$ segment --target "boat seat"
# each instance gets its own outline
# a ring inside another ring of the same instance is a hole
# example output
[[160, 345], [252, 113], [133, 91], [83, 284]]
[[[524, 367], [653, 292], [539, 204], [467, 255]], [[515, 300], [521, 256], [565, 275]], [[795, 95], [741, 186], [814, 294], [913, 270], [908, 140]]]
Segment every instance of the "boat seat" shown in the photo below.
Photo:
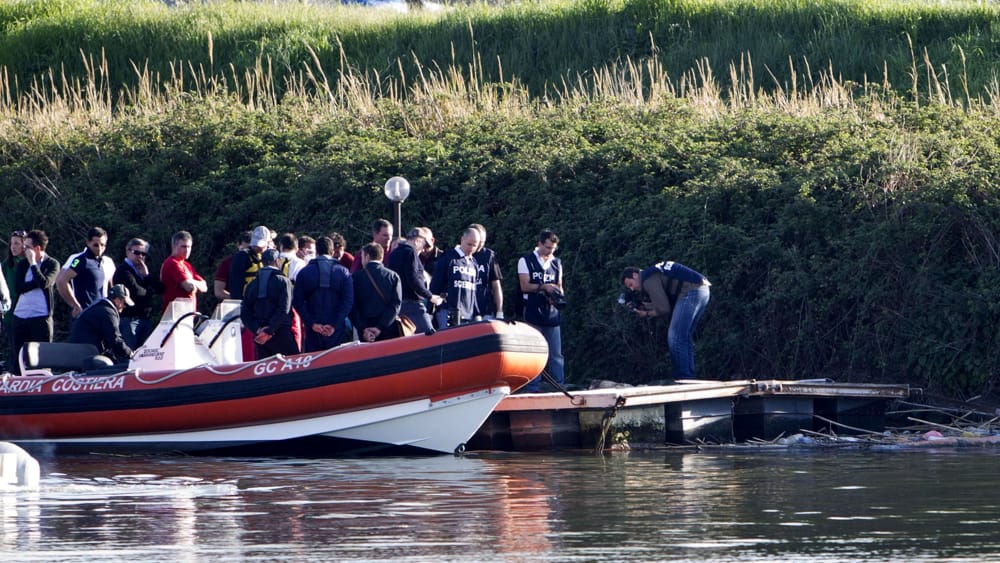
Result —
[[28, 375], [32, 372], [37, 372], [42, 370], [65, 371], [71, 370], [78, 371], [85, 371], [90, 365], [90, 360], [100, 353], [93, 344], [71, 343], [36, 342], [26, 342], [21, 349], [20, 361], [23, 375]]

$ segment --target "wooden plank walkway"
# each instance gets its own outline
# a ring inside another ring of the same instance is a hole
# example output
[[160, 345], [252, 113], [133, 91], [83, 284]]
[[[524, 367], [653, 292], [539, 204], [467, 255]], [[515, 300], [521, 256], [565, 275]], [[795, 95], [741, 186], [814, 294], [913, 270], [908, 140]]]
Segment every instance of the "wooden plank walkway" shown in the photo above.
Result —
[[838, 383], [827, 380], [746, 380], [724, 381], [699, 380], [672, 385], [605, 388], [571, 392], [572, 398], [560, 393], [517, 394], [505, 398], [469, 443], [467, 448], [520, 451], [572, 448], [601, 448], [628, 440], [634, 447], [703, 442], [724, 443], [754, 439], [771, 440], [785, 433], [792, 433], [800, 429], [821, 430], [833, 429], [842, 434], [854, 430], [879, 431], [884, 428], [884, 413], [893, 400], [909, 398], [911, 391], [909, 385], [894, 385]]

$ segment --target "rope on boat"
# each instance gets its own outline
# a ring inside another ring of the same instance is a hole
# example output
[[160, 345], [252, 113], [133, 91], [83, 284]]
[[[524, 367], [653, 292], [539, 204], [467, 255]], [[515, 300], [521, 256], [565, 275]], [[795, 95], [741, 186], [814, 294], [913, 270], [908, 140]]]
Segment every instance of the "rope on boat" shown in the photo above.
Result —
[[615, 418], [619, 409], [625, 406], [626, 400], [624, 396], [619, 396], [613, 406], [606, 409], [601, 422], [601, 431], [595, 446], [595, 453], [601, 453], [605, 448], [607, 434], [610, 429], [612, 420]]
[[[136, 380], [142, 383], [150, 385], [161, 383], [184, 373], [199, 369], [203, 369], [208, 371], [215, 375], [225, 376], [229, 376], [250, 368], [255, 365], [276, 360], [285, 361], [289, 361], [286, 357], [280, 354], [259, 359], [249, 363], [244, 363], [236, 364], [233, 369], [225, 370], [217, 368], [210, 364], [203, 364], [171, 372], [155, 380], [147, 380], [142, 378], [138, 372], [136, 374]], [[310, 356], [310, 363], [327, 355], [347, 346], [357, 344], [353, 342], [349, 342], [336, 347], [318, 352]]]
[[549, 370], [543, 368], [541, 375], [549, 384], [569, 398], [572, 405], [577, 406], [582, 406], [587, 403], [584, 397], [576, 397], [569, 393], [569, 392], [562, 384], [555, 380], [553, 376], [547, 371]]

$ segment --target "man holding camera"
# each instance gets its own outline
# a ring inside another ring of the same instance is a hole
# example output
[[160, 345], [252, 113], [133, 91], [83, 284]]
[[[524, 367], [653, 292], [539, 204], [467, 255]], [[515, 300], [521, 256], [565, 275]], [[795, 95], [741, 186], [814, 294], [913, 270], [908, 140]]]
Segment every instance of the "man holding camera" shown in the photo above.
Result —
[[634, 292], [643, 291], [651, 300], [631, 310], [638, 316], [644, 318], [661, 316], [669, 318], [668, 343], [674, 380], [695, 379], [694, 347], [693, 334], [710, 298], [710, 283], [705, 276], [677, 262], [665, 261], [643, 270], [633, 267], [626, 267], [620, 277], [626, 288]]
[[[550, 230], [546, 229], [539, 234], [536, 249], [531, 253], [525, 254], [519, 259], [517, 268], [523, 308], [524, 321], [541, 332], [548, 343], [549, 356], [546, 369], [556, 382], [562, 385], [564, 381], [564, 360], [561, 349], [561, 310], [566, 304], [562, 286], [563, 272], [560, 260], [554, 256], [559, 240], [558, 236]], [[540, 377], [536, 377], [524, 388], [528, 392], [539, 392]]]

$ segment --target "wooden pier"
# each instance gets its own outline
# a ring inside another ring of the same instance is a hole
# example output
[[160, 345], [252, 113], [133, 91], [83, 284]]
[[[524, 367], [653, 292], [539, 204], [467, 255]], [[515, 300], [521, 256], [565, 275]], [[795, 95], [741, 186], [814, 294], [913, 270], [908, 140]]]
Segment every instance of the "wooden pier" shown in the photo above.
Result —
[[531, 451], [554, 449], [606, 448], [627, 442], [633, 447], [653, 447], [666, 444], [731, 443], [753, 439], [770, 440], [804, 430], [842, 434], [884, 431], [886, 407], [894, 400], [909, 398], [912, 389], [906, 385], [887, 385], [836, 383], [828, 380], [755, 380], [715, 381], [701, 380], [672, 385], [596, 389], [571, 392], [572, 398], [560, 393], [518, 394], [505, 398], [466, 446], [471, 450]]

